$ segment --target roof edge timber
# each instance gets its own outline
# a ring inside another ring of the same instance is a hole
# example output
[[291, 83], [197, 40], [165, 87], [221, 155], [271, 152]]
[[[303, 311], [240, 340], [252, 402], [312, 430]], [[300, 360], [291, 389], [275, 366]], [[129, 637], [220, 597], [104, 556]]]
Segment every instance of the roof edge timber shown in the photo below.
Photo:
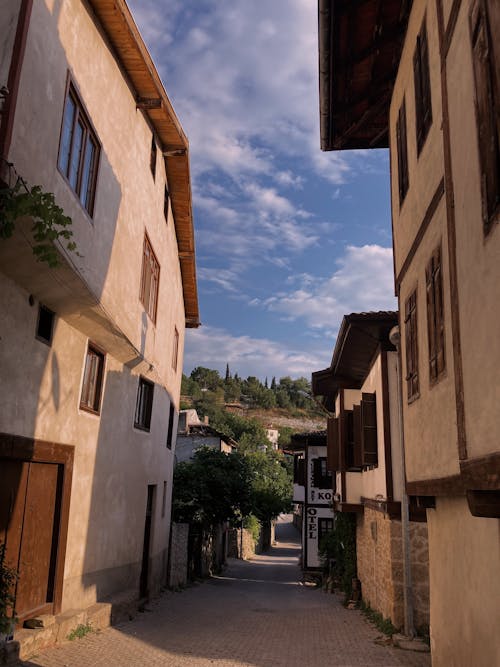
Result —
[[[194, 233], [189, 158], [189, 142], [178, 119], [154, 64], [125, 0], [87, 0], [106, 35], [119, 62], [136, 94], [137, 105], [149, 120], [160, 143], [164, 157], [177, 241], [182, 280], [186, 328], [197, 328], [200, 324], [196, 272]], [[138, 100], [152, 98], [151, 91], [161, 103], [158, 105], [142, 107]], [[133, 70], [126, 61], [134, 54], [139, 57], [139, 64], [135, 59]]]

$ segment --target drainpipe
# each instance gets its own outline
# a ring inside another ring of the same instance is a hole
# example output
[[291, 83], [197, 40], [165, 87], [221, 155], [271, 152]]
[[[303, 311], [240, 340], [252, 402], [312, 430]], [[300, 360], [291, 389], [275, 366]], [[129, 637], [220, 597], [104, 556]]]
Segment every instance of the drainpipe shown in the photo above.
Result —
[[398, 421], [400, 441], [401, 461], [401, 466], [400, 473], [402, 486], [401, 509], [402, 546], [403, 560], [403, 586], [404, 608], [404, 634], [412, 639], [415, 635], [413, 613], [413, 603], [411, 569], [410, 550], [409, 517], [409, 511], [408, 498], [406, 490], [405, 455], [403, 422], [402, 403], [402, 380], [400, 358], [401, 353], [400, 346], [400, 331], [399, 326], [395, 326], [389, 333], [390, 342], [395, 346], [397, 351], [396, 366], [398, 389], [397, 395], [398, 401]]

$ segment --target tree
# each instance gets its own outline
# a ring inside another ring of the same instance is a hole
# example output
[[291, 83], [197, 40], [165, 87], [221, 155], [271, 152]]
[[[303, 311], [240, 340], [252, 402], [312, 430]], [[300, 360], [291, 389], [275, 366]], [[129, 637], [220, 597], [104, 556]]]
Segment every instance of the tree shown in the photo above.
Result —
[[196, 451], [192, 460], [177, 464], [174, 470], [173, 502], [172, 511], [174, 521], [201, 525], [206, 531], [227, 520], [238, 522], [252, 511], [252, 470], [247, 459], [238, 453], [226, 454], [208, 447], [203, 447]]
[[222, 380], [218, 372], [218, 371], [199, 366], [193, 369], [190, 376], [192, 380], [196, 382], [200, 387], [203, 390], [215, 391], [218, 387], [222, 386]]
[[231, 376], [229, 368], [229, 364], [227, 362], [226, 366], [225, 381], [227, 383], [231, 380]]
[[283, 512], [289, 511], [292, 498], [292, 478], [287, 470], [283, 457], [275, 452], [267, 452], [256, 451], [247, 453], [246, 457], [249, 462], [253, 472], [252, 491], [252, 512], [263, 524], [269, 522]]

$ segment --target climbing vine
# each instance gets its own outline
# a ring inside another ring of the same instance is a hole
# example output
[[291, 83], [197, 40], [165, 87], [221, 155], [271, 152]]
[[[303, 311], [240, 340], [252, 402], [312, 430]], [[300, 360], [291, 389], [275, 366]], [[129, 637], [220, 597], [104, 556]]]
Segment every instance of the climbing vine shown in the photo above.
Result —
[[6, 560], [6, 548], [4, 543], [0, 543], [0, 635], [9, 635], [11, 631], [13, 623], [17, 620], [14, 607], [15, 603], [14, 590], [18, 576], [16, 571], [7, 565]]
[[0, 188], [0, 239], [7, 239], [13, 235], [18, 220], [24, 217], [32, 218], [32, 229], [34, 241], [33, 252], [38, 261], [45, 262], [52, 268], [60, 265], [60, 258], [54, 242], [59, 241], [71, 252], [76, 252], [76, 243], [72, 240], [73, 232], [69, 228], [73, 222], [56, 203], [53, 194], [42, 190], [39, 185], [28, 187], [22, 178], [18, 177], [14, 185]]

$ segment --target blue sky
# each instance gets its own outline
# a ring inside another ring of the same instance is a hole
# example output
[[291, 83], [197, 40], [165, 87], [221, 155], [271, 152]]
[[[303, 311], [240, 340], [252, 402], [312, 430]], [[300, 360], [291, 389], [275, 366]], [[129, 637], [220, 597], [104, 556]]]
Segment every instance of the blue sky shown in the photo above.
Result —
[[396, 308], [393, 290], [389, 187], [389, 163], [387, 151], [359, 151], [324, 153], [319, 150], [317, 2], [306, 0], [128, 0], [131, 9], [190, 142], [190, 151], [199, 297], [202, 327], [186, 332], [184, 370], [188, 375], [195, 366], [206, 366], [224, 372], [228, 362], [233, 373], [271, 378], [309, 376], [313, 372], [329, 365], [341, 317], [348, 312]]

